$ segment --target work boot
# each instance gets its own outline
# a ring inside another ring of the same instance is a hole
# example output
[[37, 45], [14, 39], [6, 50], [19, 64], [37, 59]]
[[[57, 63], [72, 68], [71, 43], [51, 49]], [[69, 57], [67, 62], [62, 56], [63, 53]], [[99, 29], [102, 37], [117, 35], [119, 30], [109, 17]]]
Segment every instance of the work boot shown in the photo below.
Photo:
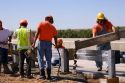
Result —
[[47, 80], [51, 80], [51, 69], [47, 68]]
[[109, 68], [108, 66], [106, 69], [106, 72], [108, 72]]
[[34, 78], [32, 75], [28, 75], [27, 78], [30, 79]]
[[9, 69], [7, 64], [3, 64], [4, 72], [6, 74], [12, 74], [12, 71], [9, 70], [11, 69]]
[[98, 71], [102, 71], [102, 67], [98, 67]]
[[20, 75], [20, 78], [25, 78], [25, 76], [24, 75]]
[[45, 70], [44, 69], [40, 69], [40, 75], [39, 79], [46, 79], [45, 72]]

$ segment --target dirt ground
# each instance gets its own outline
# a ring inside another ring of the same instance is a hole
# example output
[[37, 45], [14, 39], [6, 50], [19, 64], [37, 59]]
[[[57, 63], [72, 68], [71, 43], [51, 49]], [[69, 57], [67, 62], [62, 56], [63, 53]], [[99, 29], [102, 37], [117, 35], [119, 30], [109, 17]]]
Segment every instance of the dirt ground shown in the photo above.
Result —
[[38, 79], [39, 75], [39, 73], [38, 68], [33, 68], [32, 71], [33, 78], [32, 79], [24, 78], [20, 78], [19, 73], [13, 74], [7, 74], [1, 73], [0, 76], [0, 83], [99, 83], [98, 80], [96, 80], [90, 79], [86, 80], [80, 75], [79, 74], [75, 75], [70, 72], [71, 73], [68, 73], [64, 74], [64, 73], [59, 75], [58, 77], [57, 74], [57, 69], [59, 68], [53, 68], [52, 72], [52, 76], [53, 80], [49, 81], [50, 80], [42, 80]]
[[[32, 79], [24, 78], [20, 78], [19, 74], [18, 73], [14, 74], [5, 74], [1, 73], [0, 76], [0, 83], [100, 83], [99, 80], [100, 79], [91, 79], [93, 78], [86, 79], [80, 74], [75, 75], [72, 73], [71, 72], [66, 74], [60, 74], [58, 78], [57, 73], [57, 69], [54, 69], [52, 72], [53, 75], [52, 76], [53, 80], [49, 81], [50, 80], [42, 80], [38, 79], [39, 75], [39, 74], [40, 73], [36, 72], [32, 74], [33, 76], [33, 78]], [[120, 83], [125, 83], [125, 81], [124, 80], [120, 80]]]
[[[0, 77], [0, 83], [86, 83], [88, 82], [80, 82], [66, 79], [68, 80], [65, 79], [64, 81], [64, 79], [56, 81], [40, 80], [36, 79], [35, 77], [31, 79], [24, 78], [22, 79], [15, 75], [16, 76], [2, 74]], [[89, 82], [88, 83], [100, 83], [98, 82], [100, 81], [91, 79], [87, 81]]]
[[[6, 74], [2, 73], [4, 72], [0, 73], [0, 83], [99, 83], [99, 79], [101, 78], [93, 79], [92, 79], [91, 75], [88, 79], [86, 78], [85, 77], [81, 72], [74, 73], [72, 69], [72, 68], [71, 64], [70, 67], [71, 67], [69, 72], [67, 73], [60, 73], [59, 76], [57, 76], [58, 66], [52, 67], [52, 76], [53, 80], [49, 81], [50, 80], [42, 80], [38, 79], [39, 75], [39, 71], [38, 66], [37, 64], [36, 67], [32, 68], [32, 74], [33, 78], [31, 79], [24, 78], [20, 78], [19, 73], [11, 74]], [[95, 73], [96, 69], [95, 65], [93, 61], [89, 61], [85, 60], [83, 61], [78, 61], [78, 65], [80, 69], [81, 68], [84, 71], [92, 71], [90, 72], [94, 71]], [[120, 82], [118, 83], [125, 83], [124, 70], [125, 64], [118, 64], [120, 65], [116, 65], [116, 68], [117, 72], [116, 74], [118, 75]], [[104, 73], [105, 75], [104, 70], [100, 73]], [[87, 66], [88, 64], [92, 66]], [[72, 61], [69, 63], [72, 64]], [[105, 66], [104, 67], [105, 69]], [[2, 70], [3, 72], [3, 69]]]
[[77, 83], [77, 82], [69, 80], [53, 81], [43, 80], [39, 80], [35, 78], [35, 77], [31, 79], [23, 78], [24, 79], [17, 77], [19, 76], [14, 75], [16, 76], [6, 75], [4, 74], [0, 76], [0, 83]]

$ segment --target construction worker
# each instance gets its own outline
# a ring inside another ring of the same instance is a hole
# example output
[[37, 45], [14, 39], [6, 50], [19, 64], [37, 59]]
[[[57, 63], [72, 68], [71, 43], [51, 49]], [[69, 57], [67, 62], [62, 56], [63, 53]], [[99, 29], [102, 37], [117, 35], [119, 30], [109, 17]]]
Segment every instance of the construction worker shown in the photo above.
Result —
[[57, 31], [54, 25], [51, 25], [54, 23], [53, 18], [52, 16], [46, 16], [45, 19], [46, 20], [38, 24], [38, 28], [36, 33], [35, 40], [32, 46], [34, 47], [37, 39], [37, 37], [39, 41], [38, 42], [38, 47], [37, 45], [38, 53], [38, 60], [40, 72], [40, 78], [38, 79], [46, 79], [45, 73], [45, 69], [44, 56], [45, 54], [46, 64], [47, 62], [46, 66], [47, 74], [47, 79], [50, 80], [51, 80], [51, 65], [52, 51], [52, 38], [54, 38], [55, 44], [56, 46], [57, 42]]
[[61, 38], [57, 40], [57, 46], [54, 47], [56, 48], [65, 48], [63, 45], [63, 40]]
[[1, 19], [0, 22], [0, 73], [1, 71], [1, 66], [3, 63], [4, 73], [12, 73], [9, 69], [7, 63], [8, 65], [8, 47], [9, 49], [8, 45], [11, 41], [12, 36], [12, 32], [7, 29], [3, 28]]
[[[57, 46], [54, 47], [59, 50], [59, 48], [66, 50], [64, 46], [63, 45], [63, 40], [60, 38], [58, 38], [57, 41]], [[59, 64], [60, 60], [59, 61], [60, 57], [55, 56], [53, 57], [52, 58], [52, 65], [55, 66], [58, 64]]]
[[30, 31], [27, 27], [28, 23], [26, 19], [22, 19], [20, 22], [20, 28], [17, 29], [16, 33], [18, 42], [17, 43], [17, 48], [19, 52], [19, 67], [20, 77], [23, 78], [25, 77], [24, 74], [24, 61], [26, 58], [27, 65], [26, 72], [26, 76], [28, 78], [32, 78], [31, 73], [31, 58], [26, 55], [25, 52], [29, 49], [31, 48], [31, 44], [30, 39], [31, 38], [30, 35]]
[[[97, 35], [101, 35], [111, 32], [115, 32], [115, 28], [112, 24], [112, 23], [107, 20], [103, 13], [98, 13], [97, 18], [96, 24], [94, 25], [92, 30], [93, 36], [94, 37], [99, 36]], [[106, 43], [97, 45], [97, 49], [102, 51], [102, 50], [106, 51], [111, 49], [111, 47], [110, 42], [108, 42]], [[96, 60], [96, 65], [98, 69], [98, 71], [101, 71], [102, 69], [102, 55], [98, 57], [98, 60]]]

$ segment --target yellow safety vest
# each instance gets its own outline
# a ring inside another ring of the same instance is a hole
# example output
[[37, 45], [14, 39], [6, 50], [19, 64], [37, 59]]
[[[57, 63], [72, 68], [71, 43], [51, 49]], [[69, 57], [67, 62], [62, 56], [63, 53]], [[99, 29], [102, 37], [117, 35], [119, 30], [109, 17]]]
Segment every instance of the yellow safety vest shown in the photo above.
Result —
[[17, 48], [18, 50], [29, 49], [30, 47], [30, 30], [29, 30], [25, 27], [21, 26], [17, 31], [17, 40], [18, 38], [17, 44]]

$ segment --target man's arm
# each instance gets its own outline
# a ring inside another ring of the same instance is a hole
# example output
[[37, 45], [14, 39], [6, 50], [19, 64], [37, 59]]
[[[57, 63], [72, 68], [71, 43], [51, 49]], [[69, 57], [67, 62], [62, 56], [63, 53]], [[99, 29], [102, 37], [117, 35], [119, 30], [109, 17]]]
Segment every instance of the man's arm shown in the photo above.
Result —
[[54, 36], [55, 46], [57, 46], [57, 36]]
[[95, 32], [94, 34], [93, 32], [93, 38], [97, 37], [96, 36]]
[[34, 44], [33, 42], [32, 46], [35, 47], [35, 44], [40, 32], [39, 28], [38, 27], [36, 34], [34, 38]]
[[10, 34], [8, 38], [9, 44], [11, 42], [13, 33], [11, 31]]
[[116, 32], [116, 30], [114, 26], [112, 26], [112, 31], [115, 32]]
[[12, 38], [12, 36], [9, 36], [9, 40], [7, 41], [11, 42]]
[[30, 28], [29, 33], [29, 37], [30, 45], [32, 45], [34, 41], [33, 37], [33, 33]]
[[92, 30], [92, 35], [94, 39], [96, 36], [96, 29], [94, 27]]

